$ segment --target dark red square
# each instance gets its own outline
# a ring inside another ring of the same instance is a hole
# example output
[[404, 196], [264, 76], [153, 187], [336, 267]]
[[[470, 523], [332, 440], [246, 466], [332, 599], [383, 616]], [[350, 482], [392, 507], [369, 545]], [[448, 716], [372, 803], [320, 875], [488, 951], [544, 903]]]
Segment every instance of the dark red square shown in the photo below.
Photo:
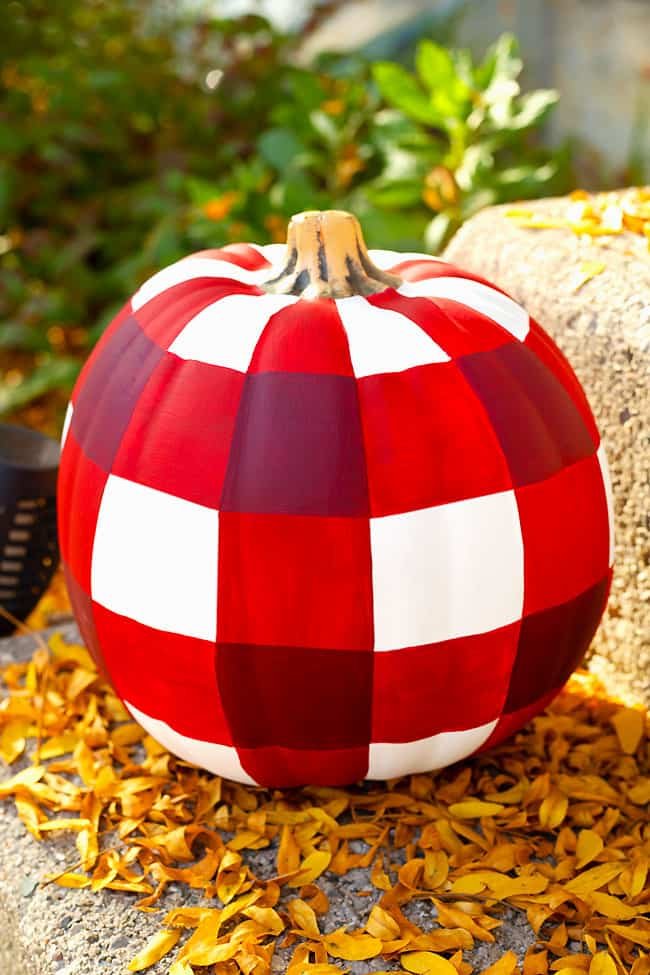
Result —
[[373, 654], [374, 668], [372, 740], [378, 742], [407, 742], [429, 737], [442, 732], [463, 730], [480, 726], [496, 719], [501, 712], [507, 695], [509, 678], [517, 647], [520, 624], [516, 623], [493, 631], [432, 644]]
[[113, 473], [151, 487], [215, 509], [219, 504], [245, 374], [226, 368], [183, 359], [166, 352], [164, 357], [152, 374], [136, 405], [113, 464]]
[[148, 379], [164, 355], [163, 351], [145, 335], [132, 316], [125, 321], [94, 364], [77, 399], [72, 418], [71, 429], [85, 454], [109, 474], [116, 453], [135, 406]]
[[524, 545], [524, 615], [529, 614], [566, 602], [590, 587], [608, 573], [609, 537], [607, 502], [598, 458], [594, 455], [565, 469], [547, 480], [520, 488], [516, 492]]
[[216, 678], [214, 643], [158, 630], [112, 612], [94, 602], [94, 616], [98, 635], [113, 684], [121, 697], [149, 716], [166, 722], [177, 732], [194, 739], [230, 745], [232, 740]]
[[365, 518], [321, 518], [308, 516], [262, 515], [219, 512], [219, 533], [218, 640], [227, 643], [332, 648], [340, 650], [370, 649], [373, 645], [373, 619], [369, 520]]
[[332, 787], [362, 780], [368, 773], [369, 750], [367, 745], [341, 749], [291, 749], [280, 746], [265, 746], [252, 749], [238, 748], [237, 752], [243, 768], [258, 784], [276, 788], [288, 788], [307, 785]]
[[308, 515], [356, 516], [368, 513], [367, 481], [356, 385], [354, 377], [311, 373], [267, 372], [247, 375], [235, 428], [221, 506], [224, 511], [230, 511]]
[[528, 346], [515, 342], [496, 349], [462, 357], [458, 362], [463, 373], [481, 400], [492, 422], [509, 465], [515, 485], [521, 486], [552, 476], [564, 467], [593, 454], [595, 447], [589, 430], [566, 388]]
[[57, 493], [59, 498], [58, 509], [58, 529], [61, 557], [83, 590], [90, 593], [91, 563], [96, 526], [101, 500], [108, 475], [82, 452], [72, 429], [66, 439], [60, 462]]
[[483, 407], [454, 362], [421, 366], [399, 372], [367, 376], [357, 380], [364, 438], [371, 515], [378, 516], [414, 510], [509, 489], [511, 485], [510, 474], [497, 437]]
[[121, 309], [117, 315], [113, 318], [104, 330], [89, 356], [85, 361], [74, 387], [71, 397], [72, 402], [75, 406], [88, 377], [92, 371], [97, 360], [103, 353], [108, 344], [125, 321], [132, 317], [131, 301], [129, 300]]
[[600, 442], [600, 436], [590, 407], [583, 389], [567, 359], [550, 337], [532, 318], [529, 332], [524, 344], [529, 347], [563, 385], [579, 412], [596, 448]]
[[336, 650], [301, 647], [239, 645], [219, 643], [217, 649], [217, 676], [220, 693], [235, 746], [248, 749], [275, 745], [295, 749], [342, 749], [367, 745], [370, 740], [370, 720], [372, 696], [372, 651], [354, 651], [343, 654]]
[[605, 607], [610, 581], [609, 574], [594, 585], [570, 601], [526, 617], [522, 621], [517, 651], [504, 710], [506, 714], [526, 708], [553, 690], [561, 688], [575, 668], [581, 663], [596, 630]]

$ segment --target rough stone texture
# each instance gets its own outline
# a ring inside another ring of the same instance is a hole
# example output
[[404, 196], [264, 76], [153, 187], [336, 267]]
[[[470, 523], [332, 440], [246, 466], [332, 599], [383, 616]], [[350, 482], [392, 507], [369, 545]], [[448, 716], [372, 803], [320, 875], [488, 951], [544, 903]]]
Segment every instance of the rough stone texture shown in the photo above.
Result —
[[[39, 843], [28, 833], [14, 811], [13, 801], [0, 802], [0, 975], [122, 975], [132, 957], [160, 925], [161, 913], [146, 913], [130, 909], [136, 896], [107, 890], [94, 894], [87, 890], [75, 890], [41, 883], [44, 874], [75, 868], [77, 857], [73, 839], [63, 836]], [[330, 899], [331, 911], [321, 923], [321, 929], [328, 932], [346, 923], [352, 927], [362, 925], [379, 893], [371, 885], [368, 871], [356, 869], [343, 878], [325, 874], [319, 881]], [[466, 955], [478, 971], [495, 961], [506, 950], [513, 949], [521, 960], [534, 937], [524, 915], [506, 908], [496, 944], [482, 943]], [[36, 646], [33, 637], [16, 637], [0, 641], [0, 669], [11, 661], [28, 659]], [[162, 905], [163, 911], [175, 906], [201, 903], [200, 893], [172, 883]], [[276, 850], [272, 847], [258, 851], [249, 851], [249, 863], [262, 878], [274, 874]], [[429, 903], [417, 902], [407, 907], [408, 915], [427, 930], [436, 914]], [[353, 974], [399, 968], [379, 957], [370, 961], [344, 964]], [[272, 970], [277, 973], [285, 972], [292, 950], [276, 951]], [[174, 956], [170, 956], [146, 971], [151, 975], [163, 975]], [[57, 628], [69, 641], [80, 641], [74, 625]], [[7, 776], [7, 770], [0, 765], [0, 777]], [[363, 896], [359, 892], [371, 890], [373, 896]]]
[[[616, 692], [650, 701], [650, 255], [647, 240], [630, 232], [617, 237], [579, 238], [568, 229], [533, 229], [520, 227], [506, 215], [511, 205], [485, 209], [462, 227], [445, 251], [445, 258], [493, 281], [520, 302], [555, 339], [572, 364], [587, 393], [603, 436], [612, 476], [616, 519], [616, 567], [608, 611], [593, 644], [590, 666]], [[521, 204], [537, 216], [565, 215], [566, 202], [559, 198]], [[605, 262], [606, 269], [576, 290], [578, 267], [585, 260]]]

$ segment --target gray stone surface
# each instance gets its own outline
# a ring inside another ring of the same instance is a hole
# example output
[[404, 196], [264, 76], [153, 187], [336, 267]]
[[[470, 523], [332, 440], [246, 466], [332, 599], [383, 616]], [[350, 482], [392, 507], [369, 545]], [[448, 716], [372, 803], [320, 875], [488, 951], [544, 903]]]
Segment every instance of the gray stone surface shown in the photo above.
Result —
[[[602, 433], [612, 475], [616, 523], [616, 565], [608, 612], [595, 639], [590, 666], [614, 691], [650, 701], [650, 255], [645, 238], [627, 232], [618, 237], [580, 238], [568, 229], [533, 229], [521, 227], [505, 215], [512, 205], [485, 209], [465, 224], [451, 241], [444, 257], [493, 281], [518, 300], [553, 337], [572, 364], [584, 387]], [[520, 207], [542, 217], [566, 214], [566, 200], [551, 199], [524, 203]], [[605, 270], [576, 290], [580, 264], [585, 260], [605, 262]]]
[[[41, 882], [45, 874], [75, 867], [77, 855], [73, 840], [63, 836], [39, 843], [28, 833], [16, 815], [11, 801], [0, 802], [0, 916], [3, 922], [0, 932], [0, 975], [123, 975], [130, 960], [160, 925], [161, 913], [145, 913], [131, 909], [136, 896], [107, 890], [96, 894], [86, 890], [72, 890]], [[372, 888], [367, 871], [358, 869], [341, 878], [327, 873], [318, 881], [330, 899], [331, 911], [320, 923], [325, 933], [345, 924], [355, 927], [363, 923], [379, 893]], [[496, 944], [480, 944], [466, 955], [479, 972], [509, 948], [522, 957], [535, 938], [523, 915], [506, 909]], [[0, 669], [10, 661], [29, 659], [36, 645], [33, 637], [19, 637], [0, 640]], [[261, 877], [273, 875], [276, 851], [274, 847], [248, 853], [250, 865]], [[178, 885], [171, 885], [162, 908], [201, 903], [200, 894]], [[427, 929], [436, 915], [429, 903], [415, 902], [405, 908], [410, 918]], [[399, 967], [379, 957], [367, 962], [341, 964], [355, 974]], [[273, 972], [284, 973], [292, 951], [277, 951], [273, 964]], [[146, 971], [152, 975], [162, 975], [170, 965], [166, 959]], [[80, 641], [75, 626], [57, 629], [74, 642]], [[359, 896], [362, 890], [372, 890], [373, 896]], [[9, 774], [0, 762], [0, 777]]]

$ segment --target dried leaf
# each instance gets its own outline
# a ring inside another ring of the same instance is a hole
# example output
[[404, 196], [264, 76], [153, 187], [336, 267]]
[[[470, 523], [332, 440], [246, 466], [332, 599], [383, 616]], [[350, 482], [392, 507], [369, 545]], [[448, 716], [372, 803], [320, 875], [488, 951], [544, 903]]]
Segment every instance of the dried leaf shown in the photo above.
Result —
[[400, 963], [405, 970], [416, 975], [456, 975], [456, 970], [449, 960], [440, 955], [426, 951], [419, 951], [406, 953], [400, 957]]
[[618, 975], [617, 969], [614, 961], [609, 953], [605, 951], [600, 951], [593, 956], [589, 969], [589, 975]]
[[644, 712], [639, 709], [626, 708], [618, 710], [611, 720], [624, 753], [630, 755], [635, 753], [644, 734], [646, 717]]
[[328, 953], [333, 957], [351, 961], [361, 961], [376, 957], [382, 952], [382, 943], [378, 938], [360, 932], [354, 933], [348, 933], [342, 928], [324, 937], [323, 942]]
[[180, 938], [181, 930], [174, 930], [164, 929], [155, 933], [150, 939], [146, 945], [132, 960], [127, 967], [130, 972], [138, 972], [150, 967], [165, 956], [176, 944]]
[[449, 811], [452, 816], [462, 819], [480, 818], [486, 816], [494, 816], [504, 811], [504, 805], [494, 802], [488, 802], [476, 799], [470, 799], [453, 804], [449, 807]]
[[288, 885], [291, 887], [300, 887], [306, 884], [309, 884], [316, 880], [329, 866], [332, 856], [330, 852], [322, 850], [316, 850], [310, 854], [303, 860], [297, 873], [289, 880]]
[[603, 849], [604, 845], [602, 837], [592, 829], [582, 829], [578, 836], [576, 850], [576, 867], [580, 869], [600, 854]]
[[382, 941], [389, 941], [398, 938], [400, 934], [400, 927], [396, 919], [379, 905], [376, 904], [372, 907], [366, 927], [368, 933]]
[[482, 975], [513, 975], [517, 967], [517, 957], [513, 951], [508, 951], [494, 963], [482, 971]]

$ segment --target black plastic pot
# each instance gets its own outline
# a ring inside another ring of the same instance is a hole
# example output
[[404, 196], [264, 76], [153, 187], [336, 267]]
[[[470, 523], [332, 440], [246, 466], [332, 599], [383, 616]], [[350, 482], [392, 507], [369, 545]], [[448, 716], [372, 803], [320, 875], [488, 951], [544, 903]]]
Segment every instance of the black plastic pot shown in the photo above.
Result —
[[[56, 524], [56, 485], [60, 451], [56, 441], [28, 428], [0, 423], [0, 606], [21, 621], [28, 616], [49, 584], [59, 560]], [[10, 634], [15, 626], [0, 614], [0, 636]]]

